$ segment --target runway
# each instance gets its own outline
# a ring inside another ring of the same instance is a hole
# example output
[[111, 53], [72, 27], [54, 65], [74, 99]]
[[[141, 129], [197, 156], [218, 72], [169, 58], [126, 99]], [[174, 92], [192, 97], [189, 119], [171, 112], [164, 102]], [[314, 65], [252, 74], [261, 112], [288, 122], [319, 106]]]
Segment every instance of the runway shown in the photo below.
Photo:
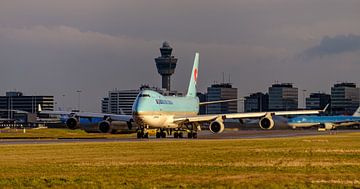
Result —
[[334, 135], [342, 133], [360, 132], [360, 129], [334, 130], [330, 131], [320, 132], [314, 129], [310, 129], [306, 130], [227, 130], [222, 133], [218, 134], [214, 134], [209, 131], [200, 131], [198, 134], [198, 139], [189, 139], [185, 138], [181, 139], [175, 139], [170, 136], [166, 138], [156, 139], [155, 136], [152, 136], [148, 139], [138, 139], [134, 137], [136, 136], [125, 138], [75, 138], [73, 139], [69, 138], [47, 139], [0, 139], [0, 145], [5, 145], [28, 144], [46, 144], [69, 143], [76, 143], [107, 142], [136, 142], [159, 141], [167, 141], [190, 140], [217, 140], [240, 139], [250, 139], [271, 138], [294, 137], [308, 136], [323, 135]]

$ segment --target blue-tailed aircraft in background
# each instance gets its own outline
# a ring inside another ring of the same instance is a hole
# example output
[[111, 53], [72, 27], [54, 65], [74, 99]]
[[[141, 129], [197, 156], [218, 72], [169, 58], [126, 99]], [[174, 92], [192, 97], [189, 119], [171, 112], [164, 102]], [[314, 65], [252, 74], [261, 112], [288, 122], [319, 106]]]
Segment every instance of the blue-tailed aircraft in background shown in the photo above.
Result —
[[360, 123], [360, 107], [359, 107], [352, 116], [345, 116], [341, 115], [337, 116], [299, 116], [291, 118], [288, 119], [287, 124], [294, 129], [299, 127], [303, 127], [302, 128], [318, 126], [319, 131], [329, 130], [334, 129], [336, 129], [336, 127], [349, 126], [359, 125]]
[[[259, 126], [263, 129], [272, 129], [274, 126], [273, 116], [308, 114], [318, 114], [325, 110], [307, 110], [293, 111], [271, 112], [234, 113], [226, 114], [198, 115], [200, 105], [225, 102], [226, 101], [203, 102], [199, 102], [199, 98], [196, 95], [196, 87], [198, 76], [199, 53], [195, 53], [195, 58], [187, 93], [185, 96], [165, 96], [153, 90], [144, 90], [140, 92], [134, 102], [132, 109], [132, 115], [124, 115], [74, 112], [69, 115], [69, 119], [65, 121], [70, 129], [79, 127], [79, 120], [84, 119], [102, 119], [98, 123], [98, 129], [102, 132], [114, 132], [121, 126], [126, 125], [130, 128], [133, 124], [137, 124], [137, 138], [148, 138], [150, 130], [156, 130], [156, 138], [164, 138], [168, 135], [172, 135], [176, 138], [182, 138], [186, 133], [188, 138], [197, 138], [197, 133], [203, 123], [208, 123], [210, 131], [214, 133], [220, 133], [224, 131], [224, 119], [231, 119], [259, 118]], [[54, 114], [49, 111], [44, 111], [43, 113]]]

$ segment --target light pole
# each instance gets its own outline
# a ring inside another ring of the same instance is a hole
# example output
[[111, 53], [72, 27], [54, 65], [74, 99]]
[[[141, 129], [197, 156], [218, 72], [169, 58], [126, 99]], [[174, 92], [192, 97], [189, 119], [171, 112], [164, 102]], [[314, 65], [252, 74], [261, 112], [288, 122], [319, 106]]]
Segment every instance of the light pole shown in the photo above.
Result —
[[75, 91], [78, 93], [78, 111], [80, 111], [80, 95], [82, 91], [80, 90]]
[[[63, 108], [60, 110], [65, 110], [65, 96], [67, 95], [63, 94], [62, 95], [62, 102]], [[59, 105], [59, 107], [60, 107], [60, 106]]]

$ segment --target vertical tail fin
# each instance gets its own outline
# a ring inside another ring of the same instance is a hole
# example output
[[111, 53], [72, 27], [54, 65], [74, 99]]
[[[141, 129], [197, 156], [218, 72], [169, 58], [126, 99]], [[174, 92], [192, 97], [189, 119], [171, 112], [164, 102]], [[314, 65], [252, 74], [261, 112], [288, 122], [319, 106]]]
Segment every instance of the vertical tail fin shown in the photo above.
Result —
[[200, 53], [196, 52], [194, 60], [194, 63], [191, 76], [189, 85], [187, 94], [186, 96], [192, 97], [196, 97], [196, 86], [198, 75], [199, 56], [199, 54]]
[[360, 117], [360, 105], [357, 110], [354, 112], [353, 116], [356, 117]]

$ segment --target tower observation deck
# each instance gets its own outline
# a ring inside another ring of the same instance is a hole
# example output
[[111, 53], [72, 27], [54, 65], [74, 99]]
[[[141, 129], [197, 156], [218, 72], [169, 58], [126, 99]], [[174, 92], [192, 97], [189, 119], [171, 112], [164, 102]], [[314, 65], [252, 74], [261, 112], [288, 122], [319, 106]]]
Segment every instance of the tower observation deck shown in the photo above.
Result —
[[172, 53], [172, 49], [168, 43], [169, 42], [163, 42], [161, 49], [160, 47], [161, 56], [155, 58], [155, 60], [158, 72], [162, 77], [162, 88], [166, 89], [166, 90], [170, 91], [170, 78], [171, 76], [175, 71], [176, 66], [177, 62], [178, 59], [171, 55]]

